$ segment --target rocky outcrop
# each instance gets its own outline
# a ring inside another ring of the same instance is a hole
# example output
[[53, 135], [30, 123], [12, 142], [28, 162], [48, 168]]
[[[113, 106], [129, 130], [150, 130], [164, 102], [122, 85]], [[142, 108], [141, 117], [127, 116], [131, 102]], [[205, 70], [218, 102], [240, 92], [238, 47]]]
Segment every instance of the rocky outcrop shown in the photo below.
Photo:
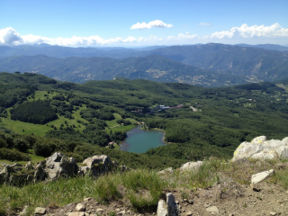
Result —
[[79, 169], [77, 164], [74, 158], [71, 157], [69, 158], [65, 156], [64, 156], [60, 153], [57, 152], [53, 154], [53, 155], [46, 159], [46, 164], [45, 171], [47, 174], [48, 179], [54, 180], [60, 177], [72, 177], [77, 175]]
[[165, 198], [161, 199], [158, 201], [157, 212], [157, 216], [177, 216], [179, 215], [179, 211], [177, 205], [175, 201], [175, 198], [173, 194], [171, 193], [166, 193]]
[[90, 174], [88, 175], [96, 177], [98, 176], [105, 173], [112, 171], [113, 167], [114, 169], [114, 164], [108, 156], [104, 155], [95, 155], [84, 160], [83, 163], [85, 166], [80, 167], [81, 171], [85, 174]]
[[172, 174], [173, 173], [173, 169], [174, 168], [170, 167], [168, 168], [167, 168], [158, 172], [159, 175], [163, 175]]
[[281, 140], [274, 140], [276, 139], [267, 140], [265, 136], [255, 137], [251, 142], [245, 142], [241, 143], [235, 151], [233, 156], [232, 161], [235, 161], [243, 159], [255, 159], [263, 160], [284, 159], [288, 159], [288, 137], [285, 138]]
[[188, 162], [184, 164], [180, 167], [180, 171], [183, 172], [197, 172], [203, 164], [203, 161], [198, 161], [196, 162]]
[[[33, 182], [48, 180], [55, 180], [61, 177], [72, 177], [85, 174], [96, 177], [105, 173], [112, 171], [116, 166], [107, 155], [96, 155], [92, 157], [88, 158], [83, 161], [84, 166], [80, 167], [77, 164], [74, 158], [65, 156], [58, 152], [55, 152], [53, 155], [35, 165], [30, 162], [29, 161], [26, 165], [16, 164], [11, 165], [5, 164], [0, 172], [0, 184], [7, 183], [11, 185], [20, 186]], [[120, 167], [122, 171], [126, 170], [122, 167]]]
[[16, 186], [20, 186], [24, 185], [33, 180], [33, 170], [30, 170], [19, 164], [15, 163], [16, 164], [8, 165], [10, 164], [5, 164], [3, 168], [0, 172], [0, 184], [5, 183]]

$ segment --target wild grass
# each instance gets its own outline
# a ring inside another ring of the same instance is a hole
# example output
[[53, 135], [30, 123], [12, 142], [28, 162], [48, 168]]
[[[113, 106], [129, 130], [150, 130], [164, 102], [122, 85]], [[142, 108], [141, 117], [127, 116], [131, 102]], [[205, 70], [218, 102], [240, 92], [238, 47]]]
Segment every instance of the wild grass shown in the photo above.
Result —
[[283, 169], [283, 170], [276, 171], [274, 177], [273, 175], [273, 180], [274, 182], [279, 184], [285, 188], [287, 191], [288, 187], [288, 171], [287, 169]]
[[169, 176], [170, 180], [170, 182], [169, 180], [170, 186], [183, 189], [209, 188], [218, 182], [219, 180], [218, 172], [224, 169], [225, 164], [224, 160], [215, 159], [207, 161], [204, 161], [203, 165], [196, 171], [181, 171], [179, 170], [172, 174], [172, 182], [171, 180], [171, 176]]
[[[163, 180], [160, 179], [155, 172], [146, 170], [133, 170], [124, 174], [116, 173], [102, 176], [96, 179], [91, 178], [87, 176], [67, 179], [61, 179], [51, 182], [43, 182], [27, 185], [22, 188], [5, 185], [0, 186], [0, 214], [9, 214], [21, 210], [25, 205], [29, 206], [30, 212], [39, 206], [47, 207], [50, 206], [62, 206], [69, 203], [78, 202], [82, 201], [84, 197], [91, 197], [102, 203], [106, 203], [111, 201], [124, 199], [129, 200], [132, 206], [139, 210], [142, 208], [155, 208], [162, 191], [165, 184], [162, 184]], [[140, 192], [150, 195], [146, 196], [140, 198], [136, 195]]]
[[128, 198], [131, 203], [133, 207], [139, 211], [152, 211], [156, 209], [159, 198], [162, 192], [167, 185], [166, 181], [161, 180], [159, 176], [155, 172], [146, 170], [136, 170], [124, 174], [122, 179], [125, 187], [128, 191]]
[[37, 134], [37, 136], [43, 136], [51, 129], [49, 126], [45, 125], [36, 124], [25, 122], [13, 120], [6, 118], [2, 118], [2, 120], [0, 123], [3, 127], [8, 129], [18, 134], [30, 135], [31, 134]]
[[[178, 170], [160, 177], [154, 170], [138, 169], [122, 173], [113, 173], [94, 179], [87, 176], [67, 179], [61, 179], [51, 182], [43, 182], [27, 185], [22, 188], [5, 185], [0, 185], [0, 215], [10, 214], [20, 210], [27, 204], [31, 213], [38, 206], [46, 207], [51, 206], [62, 206], [71, 203], [82, 201], [84, 197], [91, 197], [104, 204], [113, 201], [121, 200], [140, 212], [156, 211], [157, 203], [163, 192], [176, 189], [181, 192], [182, 199], [189, 197], [189, 191], [198, 188], [208, 188], [218, 183], [221, 183], [223, 175], [236, 181], [246, 183], [250, 182], [251, 174], [254, 174], [264, 169], [268, 169], [274, 166], [275, 170], [275, 175], [269, 181], [282, 186], [288, 190], [288, 170], [284, 168], [277, 168], [277, 162], [266, 162], [244, 161], [237, 163], [231, 163], [227, 161], [213, 158], [204, 162], [197, 172], [181, 172]], [[287, 162], [285, 162], [283, 166], [287, 166]], [[246, 175], [246, 169], [249, 174]], [[239, 175], [243, 175], [240, 179]], [[242, 170], [245, 169], [245, 174]]]

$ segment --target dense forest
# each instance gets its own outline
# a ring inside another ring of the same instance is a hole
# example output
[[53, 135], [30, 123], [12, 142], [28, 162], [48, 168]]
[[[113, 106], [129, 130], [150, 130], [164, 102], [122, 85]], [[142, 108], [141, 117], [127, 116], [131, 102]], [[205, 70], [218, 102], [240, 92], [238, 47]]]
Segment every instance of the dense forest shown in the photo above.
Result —
[[[76, 84], [56, 81], [41, 75], [29, 73], [0, 73], [0, 158], [18, 161], [25, 160], [40, 156], [47, 157], [56, 150], [75, 157], [78, 162], [95, 153], [104, 153], [109, 155], [120, 163], [133, 167], [163, 168], [169, 166], [178, 166], [184, 161], [201, 159], [213, 156], [230, 158], [234, 150], [241, 142], [251, 139], [256, 136], [265, 135], [269, 138], [282, 138], [288, 135], [288, 94], [287, 90], [288, 82], [250, 84], [223, 88], [206, 88], [176, 83], [157, 83], [152, 81], [119, 79], [111, 81], [90, 81], [83, 84]], [[110, 142], [120, 143], [126, 136], [127, 131], [137, 126], [140, 122], [144, 122], [147, 128], [157, 128], [165, 131], [165, 140], [168, 145], [150, 150], [144, 154], [135, 154], [121, 151], [117, 148], [108, 148]], [[165, 105], [170, 109], [161, 109], [159, 105]]]

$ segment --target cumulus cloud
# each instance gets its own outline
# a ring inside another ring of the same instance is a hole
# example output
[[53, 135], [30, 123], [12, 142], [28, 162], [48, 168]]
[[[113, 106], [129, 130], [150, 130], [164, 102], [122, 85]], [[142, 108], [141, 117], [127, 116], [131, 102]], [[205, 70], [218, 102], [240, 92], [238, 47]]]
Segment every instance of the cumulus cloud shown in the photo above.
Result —
[[16, 30], [10, 27], [7, 28], [1, 29], [0, 30], [0, 43], [10, 45], [16, 45], [22, 42], [22, 40], [21, 36], [15, 31]]
[[254, 25], [248, 26], [247, 24], [243, 24], [240, 26], [233, 27], [229, 30], [225, 31], [220, 31], [212, 33], [210, 36], [212, 38], [220, 39], [238, 37], [246, 38], [261, 37], [288, 37], [288, 28], [281, 27], [280, 23], [275, 23], [269, 26], [261, 25]]
[[174, 26], [172, 24], [168, 24], [160, 20], [154, 20], [147, 23], [145, 22], [139, 23], [141, 22], [138, 22], [130, 27], [131, 30], [142, 29], [160, 28], [170, 28]]

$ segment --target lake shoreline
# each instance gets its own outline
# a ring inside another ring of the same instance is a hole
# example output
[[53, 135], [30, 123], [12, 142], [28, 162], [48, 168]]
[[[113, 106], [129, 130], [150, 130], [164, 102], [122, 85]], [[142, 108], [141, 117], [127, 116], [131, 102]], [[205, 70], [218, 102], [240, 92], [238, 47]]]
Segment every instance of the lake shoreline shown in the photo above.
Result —
[[139, 126], [132, 129], [125, 134], [127, 134], [127, 138], [123, 141], [120, 144], [120, 150], [129, 152], [138, 153], [144, 153], [153, 148], [154, 148], [166, 145], [165, 138], [165, 131], [161, 129], [157, 128], [154, 128], [149, 130], [140, 126]]

